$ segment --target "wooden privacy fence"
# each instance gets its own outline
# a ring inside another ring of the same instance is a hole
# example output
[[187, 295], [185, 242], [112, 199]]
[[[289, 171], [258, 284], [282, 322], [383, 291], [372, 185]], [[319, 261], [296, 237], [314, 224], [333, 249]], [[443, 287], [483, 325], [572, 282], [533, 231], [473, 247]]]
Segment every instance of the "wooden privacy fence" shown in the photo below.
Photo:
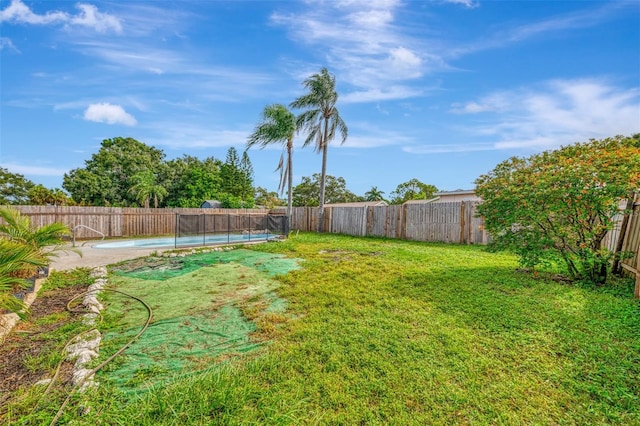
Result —
[[[484, 229], [484, 218], [476, 217], [477, 201], [395, 205], [389, 206], [335, 207], [325, 208], [324, 215], [323, 232], [338, 233], [356, 236], [373, 236], [423, 241], [470, 244], [486, 244], [489, 238]], [[297, 207], [292, 209], [290, 221], [290, 228], [306, 231], [318, 231], [319, 220], [318, 207]]]
[[[490, 239], [484, 228], [484, 219], [476, 216], [478, 201], [463, 201], [458, 202], [356, 207], [326, 207], [324, 217], [323, 232], [340, 233], [357, 236], [374, 236], [425, 241], [472, 244], [486, 244]], [[268, 215], [273, 211], [261, 209], [225, 209], [177, 208], [155, 209], [108, 207], [31, 206], [12, 206], [28, 216], [35, 227], [60, 222], [76, 229], [76, 237], [80, 239], [101, 237], [88, 228], [94, 229], [109, 237], [120, 237], [170, 235], [175, 233], [175, 214], [205, 214]], [[638, 248], [640, 244], [640, 198], [636, 198], [632, 213], [628, 217], [626, 228], [622, 230], [623, 215], [620, 215], [617, 226], [608, 234], [604, 245], [613, 252], [619, 245], [622, 251], [634, 252], [634, 257], [623, 260], [622, 267], [634, 274], [638, 260]], [[294, 207], [291, 212], [290, 229], [314, 232], [318, 230], [319, 218], [317, 207]], [[283, 210], [273, 210], [279, 214], [283, 214]]]
[[632, 275], [636, 277], [635, 294], [635, 298], [640, 298], [640, 195], [636, 193], [631, 210], [626, 219], [622, 214], [618, 215], [614, 229], [607, 235], [604, 242], [604, 246], [611, 251], [616, 252], [619, 250], [624, 253], [631, 253], [634, 255], [621, 260], [619, 266], [624, 273]]
[[[484, 229], [484, 219], [476, 216], [478, 201], [355, 207], [327, 207], [324, 212], [323, 232], [338, 233], [356, 236], [373, 236], [421, 241], [469, 244], [485, 244], [491, 239]], [[174, 208], [162, 209], [49, 206], [13, 206], [29, 217], [36, 228], [59, 221], [75, 230], [75, 237], [79, 239], [96, 238], [101, 237], [93, 229], [109, 237], [122, 237], [168, 235], [175, 234], [175, 214], [212, 215], [218, 214], [255, 215], [269, 215], [271, 211], [254, 209], [195, 209]], [[603, 246], [614, 252], [620, 251], [632, 253], [633, 257], [624, 258], [619, 265], [622, 270], [636, 277], [635, 296], [640, 298], [640, 197], [636, 196], [632, 210], [625, 221], [622, 214], [617, 218], [616, 225], [603, 241]], [[318, 207], [297, 207], [292, 209], [289, 225], [291, 230], [317, 231], [319, 223]], [[275, 210], [275, 214], [282, 214], [282, 210]]]
[[251, 215], [268, 215], [270, 211], [261, 209], [226, 209], [174, 208], [158, 209], [106, 207], [33, 206], [11, 206], [30, 217], [33, 226], [39, 227], [56, 222], [60, 222], [75, 230], [75, 238], [80, 239], [92, 239], [101, 237], [100, 233], [108, 237], [158, 236], [163, 235], [171, 235], [175, 233], [176, 214], [209, 215], [219, 214], [244, 216]]

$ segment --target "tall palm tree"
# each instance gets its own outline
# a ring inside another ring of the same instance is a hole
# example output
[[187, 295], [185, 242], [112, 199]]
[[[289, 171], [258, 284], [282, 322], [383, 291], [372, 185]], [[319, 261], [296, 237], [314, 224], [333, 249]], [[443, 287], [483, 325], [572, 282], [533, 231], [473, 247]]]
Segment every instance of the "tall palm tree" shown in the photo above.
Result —
[[319, 201], [319, 233], [323, 227], [327, 155], [328, 145], [334, 138], [337, 130], [341, 133], [342, 139], [341, 143], [345, 142], [348, 135], [348, 128], [340, 116], [336, 106], [338, 95], [335, 86], [335, 78], [326, 68], [322, 68], [319, 74], [314, 74], [304, 81], [303, 86], [309, 91], [289, 104], [293, 108], [306, 110], [297, 117], [297, 128], [309, 132], [303, 146], [315, 143], [315, 150], [322, 153], [322, 164]]
[[157, 183], [153, 172], [148, 170], [135, 174], [132, 178], [133, 184], [130, 188], [130, 192], [134, 193], [137, 199], [145, 208], [149, 208], [150, 199], [154, 199], [154, 207], [157, 208], [159, 203], [168, 193], [166, 189], [161, 185]]
[[384, 191], [380, 191], [377, 187], [378, 186], [372, 186], [371, 189], [364, 194], [366, 201], [380, 201], [385, 199], [383, 197]]
[[[286, 181], [288, 198], [287, 209], [287, 216], [290, 216], [292, 207], [293, 175], [293, 144], [294, 134], [296, 130], [296, 117], [287, 107], [281, 104], [273, 104], [265, 107], [262, 114], [262, 121], [256, 127], [253, 133], [249, 136], [247, 144], [247, 149], [255, 145], [259, 145], [263, 148], [270, 144], [279, 143], [283, 143], [283, 149], [278, 166], [276, 169], [280, 171], [280, 181], [278, 189], [279, 193], [282, 194]], [[286, 153], [286, 165], [285, 162], [285, 151]]]

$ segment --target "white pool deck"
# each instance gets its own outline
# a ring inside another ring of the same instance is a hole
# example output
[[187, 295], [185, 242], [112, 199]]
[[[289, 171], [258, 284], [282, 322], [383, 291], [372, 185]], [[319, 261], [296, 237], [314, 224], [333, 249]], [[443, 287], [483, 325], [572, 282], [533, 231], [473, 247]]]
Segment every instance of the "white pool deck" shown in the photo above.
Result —
[[[50, 270], [69, 270], [78, 267], [92, 267], [105, 266], [128, 260], [147, 256], [153, 253], [161, 254], [164, 251], [176, 250], [173, 246], [160, 248], [127, 247], [113, 248], [93, 248], [93, 246], [105, 242], [99, 240], [89, 242], [77, 243], [75, 248], [82, 254], [80, 255], [72, 251], [62, 251], [57, 253], [57, 256], [51, 258], [50, 266]], [[228, 244], [220, 244], [216, 246], [233, 245], [231, 246], [257, 244], [267, 242], [264, 240], [256, 240], [254, 241], [244, 241], [232, 242]], [[191, 248], [197, 248], [203, 246], [195, 246], [193, 247], [180, 247], [179, 250], [187, 250]], [[108, 240], [108, 242], [129, 241], [132, 239], [114, 240]], [[67, 247], [71, 248], [72, 244], [68, 243]], [[207, 245], [208, 249], [215, 245]]]
[[[105, 266], [127, 260], [147, 256], [153, 253], [160, 253], [164, 250], [173, 250], [173, 247], [161, 248], [138, 248], [134, 247], [103, 249], [96, 249], [92, 246], [98, 244], [103, 241], [89, 242], [76, 244], [76, 249], [81, 252], [81, 256], [73, 251], [58, 252], [56, 257], [51, 257], [50, 270], [66, 270], [73, 269], [77, 267], [92, 267]], [[67, 247], [72, 248], [71, 243]], [[118, 240], [108, 240], [111, 242]]]

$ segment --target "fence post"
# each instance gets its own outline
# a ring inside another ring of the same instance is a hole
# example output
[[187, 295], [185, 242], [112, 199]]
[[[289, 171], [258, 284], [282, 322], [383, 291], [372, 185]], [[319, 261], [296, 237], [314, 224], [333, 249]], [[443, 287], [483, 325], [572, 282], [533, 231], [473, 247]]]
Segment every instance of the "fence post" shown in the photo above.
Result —
[[364, 205], [363, 210], [362, 222], [361, 231], [361, 236], [367, 236], [367, 232], [368, 212], [368, 207]]
[[461, 200], [460, 207], [460, 241], [461, 245], [466, 243], [465, 232], [465, 202]]
[[174, 242], [174, 249], [177, 248], [177, 241], [179, 230], [179, 218], [180, 214], [179, 213], [175, 213], [175, 223]]
[[635, 270], [636, 268], [635, 279], [636, 277], [635, 284], [634, 297], [636, 298], [640, 298], [640, 244], [636, 252], [636, 263]]
[[401, 207], [401, 213], [399, 216], [399, 222], [400, 220], [399, 226], [400, 238], [404, 240], [406, 237], [407, 233], [406, 229], [407, 223], [406, 219], [407, 215], [407, 207], [408, 209], [408, 205], [403, 203], [400, 207]]

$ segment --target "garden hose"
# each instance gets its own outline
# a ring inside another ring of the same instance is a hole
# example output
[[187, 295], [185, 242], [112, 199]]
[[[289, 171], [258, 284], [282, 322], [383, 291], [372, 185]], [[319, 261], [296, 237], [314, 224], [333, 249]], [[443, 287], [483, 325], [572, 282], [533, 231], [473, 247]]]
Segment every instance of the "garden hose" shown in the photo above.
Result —
[[[62, 364], [65, 360], [64, 356], [58, 363], [54, 372], [54, 374], [49, 383], [39, 398], [36, 404], [30, 412], [29, 415], [33, 414], [37, 409], [41, 402], [44, 398], [50, 391], [58, 377]], [[93, 327], [77, 334], [67, 341], [67, 342], [60, 352], [63, 356], [66, 353], [67, 349], [72, 343], [75, 340], [84, 334], [92, 331], [97, 329], [97, 327]], [[70, 307], [71, 303], [79, 297], [99, 290], [92, 290], [80, 293], [69, 300], [66, 306], [67, 311], [74, 312]], [[103, 322], [103, 317], [101, 312], [97, 312], [100, 318], [99, 324]]]
[[[92, 370], [73, 387], [67, 397], [62, 404], [55, 416], [51, 421], [50, 426], [54, 426], [62, 414], [76, 390], [82, 386], [87, 379], [92, 376], [119, 355], [123, 352], [143, 334], [151, 323], [153, 316], [153, 310], [145, 301], [137, 297], [119, 290], [104, 288], [100, 290], [92, 290], [83, 292], [73, 297], [67, 304], [67, 310], [71, 311], [70, 305], [78, 298], [97, 291], [108, 291], [118, 293], [138, 301], [146, 308], [148, 315], [146, 322], [139, 332], [130, 340], [117, 351]], [[39, 401], [49, 392], [58, 376], [63, 360], [58, 365], [51, 381], [43, 393]], [[63, 353], [71, 343], [79, 336], [89, 331], [96, 329], [97, 327], [81, 332], [68, 341], [63, 349]], [[100, 317], [100, 322], [103, 321], [102, 313], [98, 313]], [[39, 405], [38, 402], [32, 411], [32, 414]]]

